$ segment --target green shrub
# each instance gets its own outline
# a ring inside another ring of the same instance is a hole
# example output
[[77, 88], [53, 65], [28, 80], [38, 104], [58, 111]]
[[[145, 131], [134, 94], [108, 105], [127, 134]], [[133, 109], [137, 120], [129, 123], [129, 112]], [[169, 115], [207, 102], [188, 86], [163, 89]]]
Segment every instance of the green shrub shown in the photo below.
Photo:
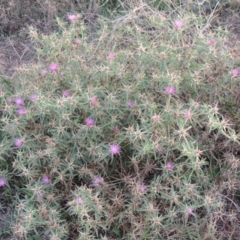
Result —
[[218, 222], [226, 211], [227, 198], [237, 190], [239, 167], [239, 160], [229, 152], [230, 147], [239, 145], [239, 137], [219, 107], [232, 98], [231, 94], [238, 84], [239, 77], [237, 67], [238, 63], [233, 61], [222, 41], [226, 33], [219, 28], [216, 33], [204, 32], [206, 21], [192, 14], [186, 12], [172, 18], [151, 8], [145, 4], [141, 8], [132, 10], [124, 17], [110, 21], [100, 18], [96, 41], [91, 42], [86, 33], [86, 27], [80, 16], [68, 23], [57, 18], [60, 31], [47, 36], [30, 28], [30, 36], [38, 42], [37, 54], [40, 60], [39, 64], [23, 67], [11, 82], [6, 78], [1, 83], [1, 166], [0, 177], [2, 181], [1, 194], [14, 210], [10, 226], [12, 236], [16, 239], [26, 239], [32, 236], [50, 239], [192, 239], [221, 238], [218, 228]]

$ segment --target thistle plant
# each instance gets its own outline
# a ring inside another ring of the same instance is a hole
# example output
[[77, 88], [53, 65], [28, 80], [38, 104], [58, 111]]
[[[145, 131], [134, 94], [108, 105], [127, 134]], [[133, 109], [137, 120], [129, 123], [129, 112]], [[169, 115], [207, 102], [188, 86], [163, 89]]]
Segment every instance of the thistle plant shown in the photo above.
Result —
[[[226, 211], [226, 199], [237, 191], [239, 168], [237, 157], [228, 152], [234, 146], [239, 148], [239, 134], [231, 121], [222, 109], [238, 83], [237, 63], [230, 56], [226, 47], [221, 43], [220, 38], [224, 36], [224, 31], [220, 31], [212, 38], [213, 33], [203, 33], [204, 20], [189, 12], [184, 12], [180, 15], [171, 17], [155, 10], [144, 4], [142, 8], [131, 11], [125, 17], [111, 21], [99, 18], [99, 29], [93, 42], [88, 39], [84, 22], [81, 18], [74, 15], [68, 15], [67, 21], [57, 19], [61, 31], [48, 36], [39, 34], [30, 28], [30, 35], [38, 44], [37, 53], [40, 60], [38, 64], [19, 71], [10, 87], [2, 82], [3, 94], [1, 98], [1, 138], [2, 142], [1, 155], [1, 170], [12, 176], [9, 180], [0, 175], [0, 191], [8, 197], [14, 207], [14, 221], [10, 232], [15, 238], [26, 239], [34, 234], [51, 239], [139, 239], [204, 239], [202, 228], [211, 228], [214, 237], [219, 238], [217, 213]], [[229, 180], [231, 173], [225, 171], [230, 166], [234, 170], [233, 179]], [[224, 198], [225, 189], [231, 189]], [[220, 182], [216, 178], [222, 176]]]

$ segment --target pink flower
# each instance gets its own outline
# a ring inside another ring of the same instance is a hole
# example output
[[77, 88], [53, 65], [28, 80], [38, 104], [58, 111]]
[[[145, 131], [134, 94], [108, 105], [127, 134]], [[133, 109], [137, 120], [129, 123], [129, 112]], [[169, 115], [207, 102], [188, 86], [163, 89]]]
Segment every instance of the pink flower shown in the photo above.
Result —
[[171, 85], [167, 85], [164, 89], [164, 93], [168, 95], [171, 95], [175, 93], [175, 87]]
[[48, 185], [50, 182], [50, 178], [46, 175], [45, 174], [42, 178], [42, 183], [46, 185]]
[[24, 140], [20, 138], [16, 138], [13, 143], [14, 143], [15, 148], [16, 147], [20, 147], [22, 145], [23, 141]]
[[8, 103], [12, 103], [13, 102], [13, 98], [11, 97], [7, 97], [7, 101]]
[[192, 215], [193, 213], [193, 209], [191, 208], [187, 208], [186, 211], [187, 214]]
[[6, 179], [4, 178], [0, 178], [0, 187], [4, 187], [6, 184]]
[[214, 45], [215, 43], [215, 38], [214, 40], [213, 38], [209, 40], [209, 45]]
[[91, 126], [94, 125], [95, 122], [94, 119], [89, 117], [90, 118], [87, 118], [86, 117], [85, 122], [87, 126]]
[[115, 54], [112, 52], [111, 51], [108, 55], [108, 59], [111, 60], [115, 58]]
[[102, 183], [103, 183], [103, 178], [101, 176], [97, 176], [92, 180], [92, 184], [95, 186], [97, 186]]
[[21, 115], [27, 114], [26, 113], [26, 109], [22, 107], [23, 108], [18, 108], [17, 111], [18, 114]]
[[115, 154], [119, 154], [120, 152], [120, 146], [117, 144], [111, 144], [109, 147], [109, 152], [114, 155]]
[[126, 105], [130, 107], [133, 107], [135, 104], [135, 102], [131, 100], [127, 100]]
[[154, 115], [150, 118], [155, 122], [159, 122], [161, 118], [160, 117], [159, 115]]
[[19, 105], [24, 105], [24, 101], [23, 98], [19, 97], [16, 97], [15, 101], [14, 101], [16, 105], [21, 106]]
[[191, 109], [187, 109], [186, 111], [185, 109], [184, 116], [186, 120], [187, 120], [191, 119], [192, 115], [191, 111], [189, 110]]
[[68, 14], [68, 19], [69, 21], [73, 21], [77, 19], [77, 15], [73, 14]]
[[188, 184], [189, 189], [192, 190], [194, 189], [195, 185], [196, 184]]
[[74, 38], [74, 43], [78, 45], [81, 43], [81, 39], [80, 38], [76, 38], [75, 40]]
[[144, 192], [146, 189], [146, 185], [143, 183], [142, 183], [138, 185], [138, 189], [142, 192]]
[[232, 74], [233, 76], [237, 76], [239, 73], [238, 69], [236, 68], [232, 70]]
[[48, 68], [49, 68], [50, 71], [56, 71], [58, 68], [58, 64], [56, 63], [51, 63]]
[[64, 97], [68, 97], [71, 96], [71, 91], [69, 90], [64, 90], [63, 89], [62, 94]]
[[35, 93], [34, 93], [30, 95], [29, 98], [32, 102], [33, 101], [37, 99], [38, 97], [39, 96]]
[[117, 134], [120, 130], [118, 126], [114, 126], [116, 127], [113, 127], [113, 133]]
[[90, 99], [90, 104], [94, 106], [97, 105], [98, 101], [97, 97], [95, 96]]
[[47, 70], [41, 70], [40, 74], [42, 75], [40, 76], [45, 76], [47, 74]]
[[159, 154], [163, 154], [163, 149], [159, 147], [158, 146], [157, 151]]
[[75, 201], [77, 204], [81, 204], [83, 201], [81, 197], [77, 197], [75, 200]]
[[166, 169], [168, 170], [172, 170], [173, 168], [173, 163], [171, 162], [167, 162], [166, 165]]
[[175, 19], [173, 23], [175, 27], [179, 29], [180, 28], [183, 26], [183, 21], [182, 20], [176, 19], [176, 21]]

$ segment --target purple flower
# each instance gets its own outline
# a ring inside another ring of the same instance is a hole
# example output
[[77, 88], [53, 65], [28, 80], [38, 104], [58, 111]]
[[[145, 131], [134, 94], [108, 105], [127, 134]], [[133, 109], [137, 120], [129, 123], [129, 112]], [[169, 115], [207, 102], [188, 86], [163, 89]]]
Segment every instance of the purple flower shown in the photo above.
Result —
[[90, 104], [94, 106], [97, 105], [98, 101], [97, 97], [95, 96], [90, 99]]
[[209, 40], [209, 45], [214, 45], [215, 43], [215, 38], [214, 40], [213, 38]]
[[77, 19], [77, 15], [75, 14], [68, 14], [68, 19], [69, 21], [73, 21]]
[[75, 200], [75, 201], [77, 204], [81, 204], [83, 201], [81, 197], [77, 197]]
[[111, 144], [109, 147], [109, 152], [114, 155], [115, 154], [119, 154], [120, 152], [120, 146], [117, 144]]
[[170, 95], [174, 94], [175, 92], [175, 87], [171, 85], [167, 85], [166, 87], [165, 85], [164, 92], [165, 94]]
[[22, 107], [23, 108], [18, 108], [17, 111], [18, 114], [21, 115], [27, 114], [26, 113], [26, 109]]
[[38, 97], [39, 96], [35, 93], [34, 93], [30, 95], [29, 98], [32, 102], [33, 101], [37, 99]]
[[47, 70], [41, 70], [40, 74], [42, 75], [40, 76], [45, 76], [47, 74]]
[[176, 21], [175, 19], [173, 23], [175, 27], [179, 29], [180, 28], [183, 26], [183, 21], [182, 20], [176, 19]]
[[42, 178], [42, 183], [46, 185], [50, 183], [50, 178], [46, 175], [45, 174]]
[[161, 147], [157, 147], [157, 151], [159, 154], [163, 154], [163, 149]]
[[79, 45], [81, 43], [81, 39], [80, 38], [76, 38], [75, 40], [74, 38], [74, 43]]
[[114, 126], [113, 129], [113, 133], [117, 134], [120, 130], [118, 126]]
[[238, 69], [236, 68], [232, 70], [232, 74], [233, 76], [237, 76], [239, 73]]
[[71, 91], [69, 90], [64, 90], [63, 89], [62, 94], [64, 97], [68, 97], [71, 96]]
[[115, 55], [113, 52], [109, 52], [108, 57], [109, 61], [110, 60], [114, 59]]
[[22, 145], [23, 141], [24, 140], [20, 138], [16, 138], [16, 140], [15, 138], [13, 143], [15, 147], [20, 147]]
[[135, 102], [131, 100], [127, 100], [126, 105], [130, 107], [133, 107], [135, 104]]
[[50, 63], [49, 67], [48, 67], [50, 71], [56, 71], [58, 68], [58, 64], [56, 63]]
[[173, 163], [171, 162], [167, 162], [166, 165], [166, 169], [168, 170], [172, 170], [173, 168]]
[[155, 122], [159, 122], [161, 118], [160, 117], [159, 115], [154, 115], [150, 118]]
[[24, 105], [24, 101], [23, 98], [20, 97], [16, 97], [14, 103], [15, 101], [15, 104], [19, 106]]
[[138, 185], [138, 189], [142, 192], [144, 192], [146, 189], [146, 185], [143, 183], [142, 183]]
[[194, 189], [195, 185], [196, 184], [190, 184], [188, 185], [191, 190]]
[[7, 101], [8, 103], [12, 103], [13, 102], [13, 98], [11, 97], [7, 97]]
[[186, 213], [187, 214], [192, 215], [193, 213], [193, 209], [188, 207], [188, 209], [187, 207], [185, 211]]
[[0, 178], [0, 187], [4, 187], [6, 184], [6, 179], [4, 178]]
[[97, 176], [92, 180], [92, 184], [95, 186], [97, 186], [102, 183], [103, 183], [103, 178], [101, 176]]
[[185, 109], [184, 116], [186, 120], [192, 119], [191, 118], [192, 114], [190, 110], [191, 109], [187, 109], [186, 111]]
[[90, 118], [86, 118], [85, 121], [85, 122], [87, 126], [91, 126], [94, 125], [95, 122], [93, 118], [89, 117]]

